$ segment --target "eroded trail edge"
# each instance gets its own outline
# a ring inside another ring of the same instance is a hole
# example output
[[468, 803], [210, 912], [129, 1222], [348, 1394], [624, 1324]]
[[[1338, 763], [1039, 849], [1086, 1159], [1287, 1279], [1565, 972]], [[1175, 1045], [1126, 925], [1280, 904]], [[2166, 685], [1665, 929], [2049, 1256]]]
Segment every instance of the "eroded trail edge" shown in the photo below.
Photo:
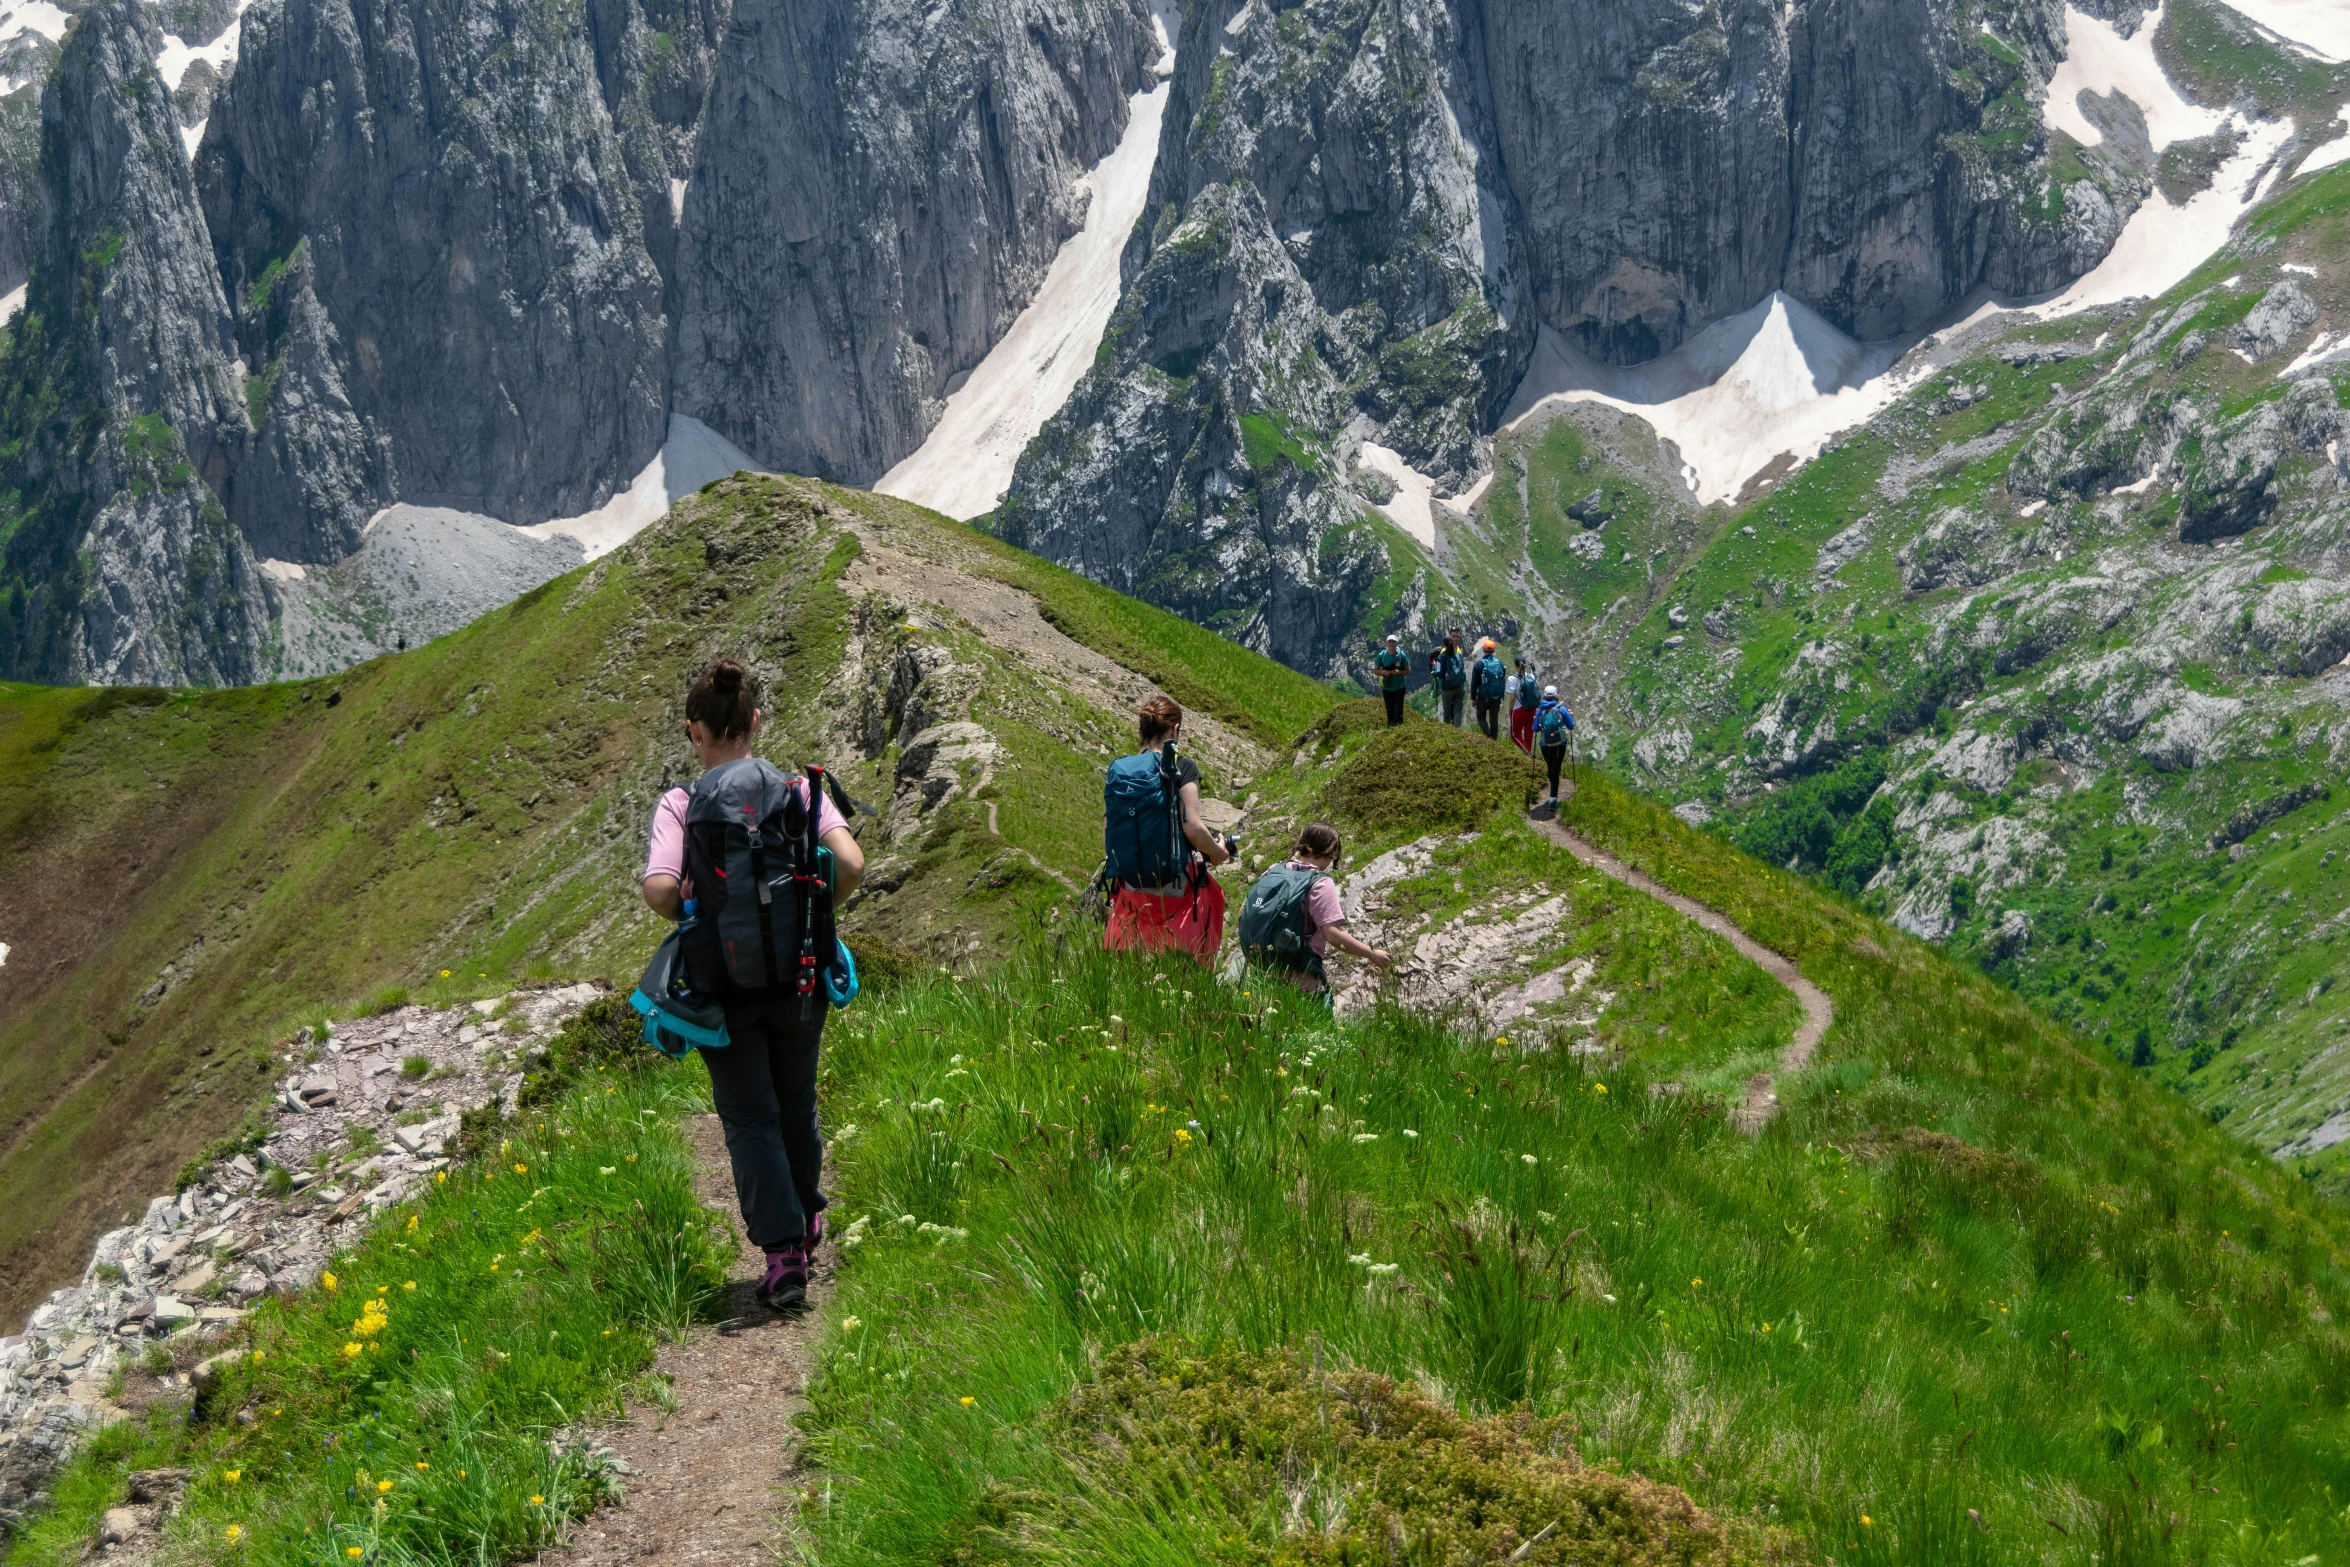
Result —
[[[1588, 866], [1670, 908], [1728, 942], [1742, 956], [1759, 967], [1795, 995], [1804, 1016], [1778, 1060], [1778, 1074], [1792, 1074], [1805, 1068], [1834, 1020], [1834, 1005], [1826, 992], [1802, 975], [1790, 959], [1758, 942], [1719, 911], [1665, 887], [1559, 823], [1547, 805], [1529, 814], [1537, 829]], [[1780, 1108], [1773, 1074], [1758, 1073], [1746, 1081], [1742, 1101], [1731, 1117], [1741, 1132], [1756, 1133]]]

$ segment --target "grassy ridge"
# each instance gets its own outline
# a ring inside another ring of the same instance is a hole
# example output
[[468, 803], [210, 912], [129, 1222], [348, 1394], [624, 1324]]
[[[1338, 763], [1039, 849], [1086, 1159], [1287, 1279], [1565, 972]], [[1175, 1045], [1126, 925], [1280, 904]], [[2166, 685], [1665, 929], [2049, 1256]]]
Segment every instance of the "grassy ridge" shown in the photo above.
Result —
[[[91, 1232], [123, 1220], [208, 1140], [235, 1125], [264, 1084], [270, 1040], [395, 987], [440, 1002], [563, 974], [630, 978], [655, 935], [630, 888], [656, 792], [692, 767], [677, 728], [684, 687], [696, 665], [723, 647], [748, 655], [774, 689], [766, 749], [785, 761], [826, 754], [832, 676], [849, 632], [839, 577], [861, 548], [848, 524], [888, 526], [894, 539], [945, 560], [973, 558], [1036, 592], [1068, 629], [1203, 706], [1290, 735], [1328, 704], [1327, 690], [1196, 628], [1067, 575], [916, 507], [797, 481], [746, 476], [710, 487], [629, 546], [434, 643], [315, 682], [203, 693], [0, 688], [0, 935], [13, 949], [0, 977], [0, 1316], [16, 1315], [69, 1272]], [[997, 890], [975, 875], [1002, 847], [974, 808], [923, 867], [939, 907], [986, 930], [1023, 923], [1057, 884]], [[894, 754], [863, 763], [835, 755], [859, 798], [887, 800]], [[1052, 759], [1032, 736], [1038, 777]]]
[[[1568, 1416], [1581, 1459], [1673, 1481], [1732, 1523], [1792, 1529], [1835, 1561], [2296, 1561], [2350, 1550], [2338, 1468], [2350, 1380], [2343, 1218], [2311, 1193], [1966, 970], [1594, 779], [1572, 821], [1661, 880], [1727, 909], [1835, 994], [1840, 1016], [1814, 1072], [1781, 1087], [1788, 1113], [1752, 1142], [1724, 1130], [1719, 1103], [1647, 1093], [1644, 1060], [1596, 1074], [1568, 1055], [1522, 1056], [1391, 1014], [1339, 1027], [1278, 990], [1220, 990], [1186, 967], [1097, 957], [1008, 967], [989, 987], [924, 987], [845, 1026], [835, 1040], [832, 1116], [860, 1124], [844, 1141], [842, 1215], [867, 1218], [845, 1276], [811, 1431], [832, 1483], [806, 1525], [820, 1561], [1134, 1558], [1136, 1538], [1172, 1539], [1185, 1559], [1296, 1559], [1273, 1471], [1209, 1495], [1120, 1486], [1121, 1447], [1072, 1415], [1071, 1391], [1133, 1342], [1180, 1380], [1223, 1375], [1242, 1399], [1256, 1354], [1326, 1352], [1333, 1364], [1409, 1376], [1469, 1408]], [[1221, 1344], [1242, 1357], [1217, 1373], [1195, 1357]], [[1534, 1560], [1582, 1559], [1558, 1543]]]
[[[611, 1477], [574, 1428], [619, 1415], [623, 1390], [650, 1363], [656, 1340], [681, 1334], [721, 1280], [714, 1222], [694, 1197], [692, 1157], [677, 1134], [676, 1115], [707, 1106], [707, 1079], [697, 1066], [655, 1066], [649, 1052], [611, 1057], [612, 1031], [575, 1023], [555, 1046], [583, 1080], [567, 1096], [550, 1093], [473, 1167], [440, 1176], [419, 1200], [392, 1210], [301, 1299], [266, 1303], [240, 1328], [231, 1360], [191, 1415], [157, 1405], [146, 1423], [115, 1426], [59, 1480], [56, 1508], [36, 1521], [9, 1558], [26, 1567], [71, 1567], [133, 1469], [182, 1466], [196, 1471], [165, 1538], [174, 1558], [262, 1563], [441, 1563], [514, 1561], [554, 1542], [560, 1525], [608, 1495]], [[584, 1052], [601, 1044], [609, 1064], [582, 1071]]]

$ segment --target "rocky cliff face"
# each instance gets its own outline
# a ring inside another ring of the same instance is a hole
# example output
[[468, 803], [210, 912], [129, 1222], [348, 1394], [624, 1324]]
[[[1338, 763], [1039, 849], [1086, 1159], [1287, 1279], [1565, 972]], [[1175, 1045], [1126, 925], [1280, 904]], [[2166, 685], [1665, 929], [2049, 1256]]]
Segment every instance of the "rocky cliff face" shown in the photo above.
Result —
[[[659, 447], [665, 428], [665, 338], [661, 278], [647, 251], [638, 193], [605, 99], [590, 33], [571, 14], [489, 0], [291, 0], [246, 14], [238, 68], [215, 108], [196, 160], [207, 220], [238, 315], [238, 339], [257, 376], [300, 397], [281, 416], [325, 421], [291, 438], [333, 448], [315, 546], [290, 558], [330, 559], [347, 547], [343, 525], [396, 483], [400, 498], [528, 523], [589, 510], [626, 485]], [[262, 490], [274, 502], [304, 484], [292, 477]], [[254, 518], [250, 525], [298, 538], [302, 528]]]
[[[1212, 0], [1190, 7], [1150, 207], [1127, 252], [1128, 297], [1093, 377], [1031, 449], [998, 516], [1005, 534], [1324, 673], [1444, 591], [1423, 557], [1368, 518], [1387, 487], [1358, 472], [1362, 442], [1391, 447], [1446, 495], [1462, 492], [1492, 465], [1486, 432], [1526, 366], [1538, 324], [1604, 361], [1640, 363], [1782, 288], [1863, 339], [1920, 329], [1977, 287], [2043, 292], [2100, 260], [2149, 183], [2146, 169], [2045, 133], [2036, 100], [2064, 48], [2063, 11], [2050, 0], [1811, 0], [1793, 8], [1753, 1], [1604, 0], [1568, 7], [1532, 0]], [[1181, 442], [1220, 425], [1241, 457], [1252, 420], [1296, 448], [1293, 483], [1267, 487], [1264, 467]], [[1244, 489], [1257, 506], [1256, 546], [1235, 543], [1235, 505]]]
[[1371, 594], [1396, 561], [1347, 483], [1360, 443], [1377, 439], [1459, 488], [1489, 462], [1484, 435], [1531, 352], [1535, 324], [1511, 193], [1501, 179], [1476, 7], [1362, 0], [1311, 0], [1299, 7], [1202, 5], [1189, 8], [1150, 203], [1127, 252], [1128, 288], [1092, 373], [1023, 458], [997, 519], [1005, 536], [1215, 627], [1292, 665], [1319, 673], [1343, 670]]
[[43, 94], [43, 174], [47, 200], [30, 279], [26, 314], [0, 362], [0, 479], [5, 491], [5, 601], [0, 603], [0, 670], [113, 682], [223, 682], [251, 679], [266, 630], [266, 605], [250, 551], [227, 518], [218, 494], [247, 433], [241, 384], [231, 353], [230, 321], [180, 142], [171, 99], [152, 63], [160, 43], [152, 19], [134, 0], [114, 0], [83, 13]]
[[1033, 295], [1060, 244], [1082, 224], [1085, 199], [1073, 182], [1117, 143], [1132, 95], [1161, 50], [1140, 0], [952, 0], [934, 7], [893, 0], [741, 0], [718, 62], [683, 209], [682, 280], [675, 405], [776, 468], [867, 484], [916, 447], [936, 419], [950, 381], [976, 364]]

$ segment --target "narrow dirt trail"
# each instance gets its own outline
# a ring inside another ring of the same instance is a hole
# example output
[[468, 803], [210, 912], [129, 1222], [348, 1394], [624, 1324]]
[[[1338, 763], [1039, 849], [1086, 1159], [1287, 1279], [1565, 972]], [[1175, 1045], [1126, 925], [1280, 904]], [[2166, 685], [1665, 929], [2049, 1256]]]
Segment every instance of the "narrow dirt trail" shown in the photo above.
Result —
[[[697, 1325], [682, 1342], [661, 1348], [654, 1369], [671, 1381], [672, 1407], [637, 1407], [624, 1424], [600, 1434], [624, 1466], [622, 1502], [596, 1511], [576, 1525], [566, 1543], [537, 1557], [545, 1567], [616, 1567], [620, 1564], [771, 1564], [776, 1558], [797, 1461], [790, 1421], [801, 1410], [822, 1308], [834, 1283], [830, 1247], [811, 1271], [811, 1310], [792, 1317], [779, 1316], [754, 1299], [764, 1258], [739, 1238], [727, 1288], [724, 1321]], [[698, 1163], [697, 1192], [704, 1204], [732, 1217], [735, 1200], [721, 1128], [715, 1115], [698, 1115], [682, 1123]]]
[[[1721, 938], [1790, 991], [1802, 1007], [1803, 1019], [1778, 1061], [1778, 1073], [1789, 1074], [1803, 1070], [1834, 1020], [1833, 1002], [1825, 992], [1802, 975], [1791, 960], [1757, 942], [1717, 910], [1668, 889], [1557, 822], [1554, 809], [1546, 804], [1529, 813], [1535, 827], [1585, 864], [1680, 913]], [[1747, 1080], [1742, 1101], [1731, 1117], [1741, 1132], [1756, 1133], [1779, 1110], [1774, 1074], [1759, 1073]], [[1572, 783], [1566, 783], [1565, 797], [1571, 798]]]

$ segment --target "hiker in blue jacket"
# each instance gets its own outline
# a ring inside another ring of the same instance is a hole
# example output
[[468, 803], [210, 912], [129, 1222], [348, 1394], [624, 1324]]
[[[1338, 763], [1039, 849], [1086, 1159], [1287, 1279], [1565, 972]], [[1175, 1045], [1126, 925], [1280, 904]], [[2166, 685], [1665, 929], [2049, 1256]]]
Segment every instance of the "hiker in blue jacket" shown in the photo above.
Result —
[[1549, 781], [1549, 800], [1554, 809], [1559, 800], [1562, 765], [1567, 753], [1570, 734], [1575, 730], [1575, 719], [1558, 698], [1557, 686], [1551, 685], [1543, 688], [1541, 703], [1534, 715], [1534, 732]]

